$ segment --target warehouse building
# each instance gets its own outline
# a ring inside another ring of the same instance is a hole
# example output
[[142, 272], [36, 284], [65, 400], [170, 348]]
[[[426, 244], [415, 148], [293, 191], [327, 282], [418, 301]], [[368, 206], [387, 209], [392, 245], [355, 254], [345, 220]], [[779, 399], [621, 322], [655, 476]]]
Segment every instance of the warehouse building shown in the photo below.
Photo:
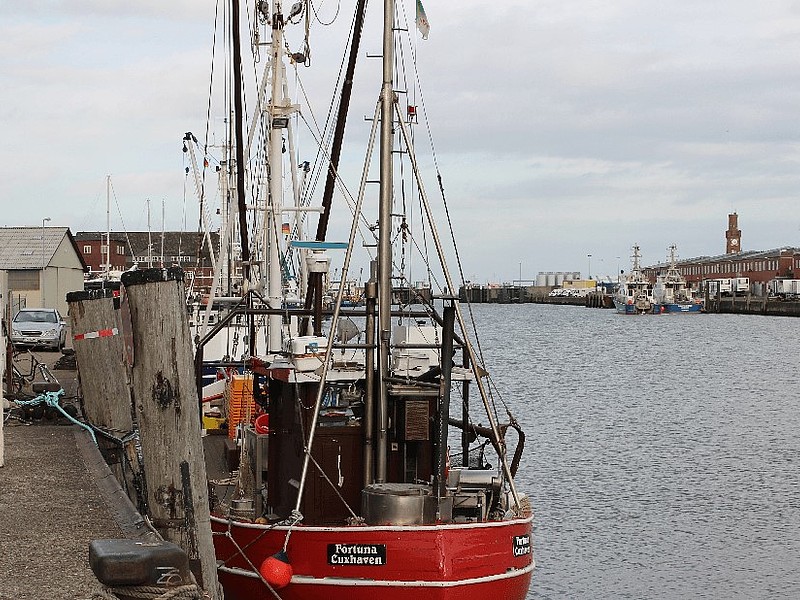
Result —
[[[677, 268], [693, 289], [703, 291], [703, 281], [718, 279], [749, 278], [750, 293], [760, 295], [765, 292], [768, 283], [777, 278], [800, 278], [800, 248], [786, 247], [768, 250], [748, 251], [741, 251], [741, 231], [738, 226], [738, 215], [734, 213], [728, 215], [728, 228], [725, 233], [726, 254], [714, 256], [704, 256], [678, 261]], [[644, 272], [650, 281], [655, 281], [658, 275], [665, 273], [668, 266], [666, 262], [644, 268]]]

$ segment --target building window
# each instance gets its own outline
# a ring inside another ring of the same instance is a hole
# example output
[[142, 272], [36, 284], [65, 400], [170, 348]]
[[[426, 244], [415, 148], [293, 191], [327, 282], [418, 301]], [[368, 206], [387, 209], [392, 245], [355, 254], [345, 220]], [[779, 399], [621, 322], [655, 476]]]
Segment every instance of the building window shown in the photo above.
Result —
[[122, 245], [118, 245], [116, 251], [117, 254], [120, 255], [124, 255], [125, 251], [124, 246]]
[[101, 254], [105, 255], [107, 251], [107, 245], [103, 244], [102, 246], [101, 244], [100, 250]]
[[83, 248], [83, 253], [86, 254], [91, 254], [92, 247], [89, 245], [84, 245]]

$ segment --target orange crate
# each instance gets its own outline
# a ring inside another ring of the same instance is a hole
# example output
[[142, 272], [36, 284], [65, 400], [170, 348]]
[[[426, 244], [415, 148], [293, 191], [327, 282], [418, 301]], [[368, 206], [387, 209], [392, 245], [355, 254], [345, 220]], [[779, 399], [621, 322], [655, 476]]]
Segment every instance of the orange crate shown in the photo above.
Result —
[[225, 393], [226, 409], [228, 421], [228, 438], [235, 439], [237, 426], [244, 421], [250, 422], [256, 415], [257, 408], [253, 396], [253, 380], [252, 375], [233, 375], [226, 389]]

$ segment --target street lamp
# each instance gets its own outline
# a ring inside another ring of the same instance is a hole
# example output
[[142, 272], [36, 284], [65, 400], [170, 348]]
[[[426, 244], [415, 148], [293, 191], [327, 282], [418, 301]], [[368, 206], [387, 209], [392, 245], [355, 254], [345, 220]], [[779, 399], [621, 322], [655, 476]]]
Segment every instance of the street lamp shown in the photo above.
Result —
[[45, 223], [51, 221], [51, 217], [46, 217], [42, 219], [41, 236], [41, 245], [42, 249], [41, 258], [41, 298], [42, 308], [46, 307], [45, 298], [45, 246], [44, 237]]
[[587, 254], [588, 262], [588, 279], [591, 279], [591, 260], [592, 254]]

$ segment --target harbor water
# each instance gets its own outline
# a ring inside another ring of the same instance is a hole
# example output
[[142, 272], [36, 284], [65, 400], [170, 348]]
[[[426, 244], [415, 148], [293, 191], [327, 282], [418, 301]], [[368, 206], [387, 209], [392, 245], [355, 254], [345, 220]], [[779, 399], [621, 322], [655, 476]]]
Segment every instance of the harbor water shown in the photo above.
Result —
[[639, 316], [621, 316], [612, 311], [565, 306], [523, 304], [472, 306], [485, 358], [501, 395], [527, 432], [527, 451], [517, 477], [519, 488], [531, 496], [535, 512], [534, 546], [537, 566], [528, 598], [800, 598], [800, 418], [797, 367], [800, 345], [800, 319], [718, 314]]

